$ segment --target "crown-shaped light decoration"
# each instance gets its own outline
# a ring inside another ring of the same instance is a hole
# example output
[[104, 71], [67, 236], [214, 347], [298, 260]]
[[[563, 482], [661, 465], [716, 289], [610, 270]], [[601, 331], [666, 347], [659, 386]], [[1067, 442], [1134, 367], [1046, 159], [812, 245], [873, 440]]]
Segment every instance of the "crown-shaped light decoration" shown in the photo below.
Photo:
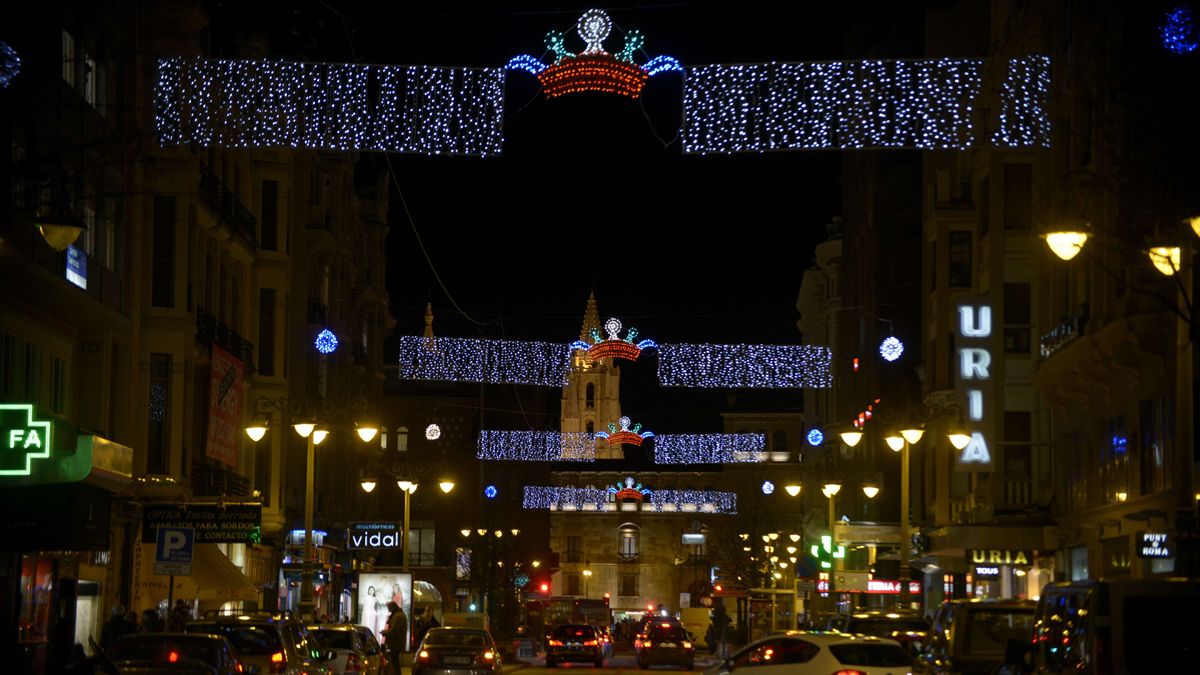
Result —
[[633, 500], [639, 502], [643, 501], [644, 497], [648, 496], [652, 493], [648, 488], [644, 488], [641, 483], [636, 483], [632, 477], [626, 477], [623, 484], [619, 482], [608, 488], [609, 493], [614, 493], [617, 500]]
[[636, 361], [642, 350], [658, 346], [653, 340], [646, 339], [635, 343], [638, 332], [636, 328], [630, 327], [623, 340], [619, 335], [623, 327], [622, 321], [615, 318], [609, 318], [603, 326], [607, 336], [602, 338], [598, 330], [594, 328], [589, 332], [593, 344], [581, 340], [571, 343], [570, 348], [586, 350], [588, 358], [593, 361], [604, 358], [619, 357], [632, 361]]
[[596, 438], [605, 438], [608, 445], [630, 444], [641, 447], [643, 439], [655, 436], [651, 431], [641, 432], [642, 425], [639, 423], [630, 428], [631, 421], [629, 417], [623, 416], [619, 418], [620, 429], [613, 423], [608, 424], [608, 432], [600, 431], [595, 434]]
[[546, 99], [572, 93], [587, 92], [615, 93], [638, 99], [647, 78], [664, 72], [683, 72], [683, 66], [674, 57], [658, 56], [640, 65], [634, 61], [634, 54], [642, 48], [645, 39], [639, 30], [626, 31], [623, 49], [618, 53], [612, 54], [604, 50], [603, 43], [613, 30], [612, 22], [607, 13], [599, 9], [590, 9], [581, 16], [577, 25], [577, 31], [585, 43], [585, 49], [576, 55], [566, 49], [564, 33], [560, 31], [550, 31], [545, 38], [547, 50], [554, 53], [554, 64], [546, 65], [538, 58], [525, 54], [512, 58], [506, 66], [507, 70], [522, 69], [536, 76], [542, 84]]

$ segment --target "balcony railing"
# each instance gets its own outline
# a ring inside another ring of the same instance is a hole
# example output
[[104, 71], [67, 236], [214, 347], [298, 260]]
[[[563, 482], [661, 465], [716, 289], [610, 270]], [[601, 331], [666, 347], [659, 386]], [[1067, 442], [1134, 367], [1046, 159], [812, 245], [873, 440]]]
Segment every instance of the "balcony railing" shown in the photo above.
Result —
[[253, 344], [241, 336], [202, 307], [197, 306], [197, 341], [206, 345], [216, 345], [241, 361], [246, 372], [251, 373], [255, 372]]
[[206, 460], [197, 459], [192, 465], [192, 491], [195, 496], [251, 496], [251, 480], [217, 464]]
[[210, 208], [230, 229], [244, 237], [254, 248], [258, 247], [256, 220], [254, 216], [236, 196], [205, 163], [200, 163], [199, 170], [200, 177], [198, 189], [200, 200]]
[[1074, 316], [1065, 319], [1039, 338], [1039, 354], [1042, 359], [1048, 358], [1074, 340], [1082, 334], [1083, 326], [1087, 319], [1087, 312], [1084, 310]]

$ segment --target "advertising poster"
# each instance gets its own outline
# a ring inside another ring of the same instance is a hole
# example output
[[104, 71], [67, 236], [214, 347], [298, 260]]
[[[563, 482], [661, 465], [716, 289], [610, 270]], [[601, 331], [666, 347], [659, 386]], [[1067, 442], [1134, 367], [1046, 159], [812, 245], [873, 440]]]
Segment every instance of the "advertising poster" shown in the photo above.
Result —
[[387, 624], [389, 613], [387, 606], [388, 602], [393, 601], [403, 610], [408, 628], [405, 640], [405, 648], [407, 652], [412, 626], [412, 574], [395, 572], [359, 573], [358, 586], [358, 615], [355, 622], [371, 629], [380, 643], [384, 643], [383, 631]]
[[209, 420], [205, 455], [230, 466], [237, 466], [237, 452], [240, 446], [242, 426], [242, 398], [243, 376], [241, 362], [214, 344], [211, 348], [211, 368], [209, 406]]

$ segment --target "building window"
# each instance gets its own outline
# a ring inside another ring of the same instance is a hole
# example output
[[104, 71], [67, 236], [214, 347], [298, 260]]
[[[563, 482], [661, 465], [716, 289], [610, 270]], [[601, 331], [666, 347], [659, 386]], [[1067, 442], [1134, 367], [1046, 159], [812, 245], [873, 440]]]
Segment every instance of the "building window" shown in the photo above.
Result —
[[276, 315], [276, 290], [272, 288], [261, 288], [259, 301], [258, 368], [258, 375], [271, 376], [275, 375], [275, 365]]
[[83, 94], [86, 102], [94, 108], [97, 104], [97, 79], [99, 75], [96, 62], [89, 56], [85, 55], [83, 59], [84, 72], [83, 73]]
[[408, 448], [408, 431], [407, 427], [402, 426], [397, 428], [396, 445], [396, 452], [407, 452]]
[[566, 576], [566, 595], [571, 595], [576, 596], [581, 595], [580, 588], [580, 575], [575, 573], [568, 573]]
[[63, 58], [62, 75], [67, 84], [73, 88], [76, 86], [76, 58], [75, 41], [72, 35], [68, 31], [62, 30], [62, 54]]
[[638, 574], [620, 574], [620, 581], [619, 596], [635, 597], [640, 595], [638, 585]]
[[1007, 164], [1004, 168], [1004, 228], [1008, 230], [1028, 230], [1032, 228], [1032, 168], [1030, 164]]
[[[176, 201], [174, 197], [155, 196], [153, 206], [153, 227], [151, 284], [151, 305], [155, 307], [174, 308], [175, 265]], [[211, 257], [206, 262], [206, 271], [205, 284], [209, 284], [211, 272]], [[211, 303], [206, 301], [206, 307], [211, 310]]]
[[1173, 405], [1170, 398], [1158, 398], [1156, 399], [1144, 399], [1139, 402], [1138, 436], [1138, 471], [1141, 494], [1148, 495], [1164, 491], [1170, 487], [1170, 459], [1168, 455], [1169, 438], [1166, 434], [1169, 424], [1167, 412]]
[[1031, 324], [1032, 320], [1031, 301], [1031, 285], [1027, 283], [1004, 283], [1004, 317], [1005, 327], [1004, 331], [1005, 353], [1031, 355]]
[[435, 531], [432, 527], [409, 530], [408, 561], [410, 566], [417, 566], [430, 567], [435, 565]]
[[26, 344], [24, 354], [24, 373], [23, 400], [36, 404], [40, 401], [40, 385], [41, 381], [40, 368], [42, 359], [40, 348], [32, 344]]
[[949, 236], [948, 284], [952, 288], [968, 288], [972, 286], [972, 233], [968, 231], [950, 231]]
[[566, 547], [566, 562], [581, 562], [583, 558], [581, 547], [581, 537], [577, 536], [567, 536]]
[[585, 400], [585, 407], [588, 409], [594, 409], [595, 405], [595, 387], [593, 383], [588, 383], [586, 387]]
[[52, 356], [51, 363], [51, 393], [50, 410], [53, 414], [62, 415], [66, 413], [68, 380], [67, 373], [67, 361]]
[[1020, 505], [1032, 503], [1031, 462], [1032, 419], [1030, 411], [1004, 411], [1004, 463], [1006, 500], [1009, 505]]
[[636, 560], [639, 556], [639, 537], [640, 529], [635, 524], [627, 523], [619, 527], [618, 556], [619, 560], [630, 561]]
[[263, 180], [261, 184], [261, 195], [260, 218], [261, 229], [260, 234], [260, 245], [263, 250], [278, 251], [278, 182], [273, 180]]
[[169, 471], [168, 454], [170, 429], [169, 422], [169, 411], [171, 399], [171, 384], [172, 354], [152, 353], [150, 357], [147, 454], [147, 463], [146, 472], [153, 474], [165, 474]]
[[787, 435], [785, 431], [773, 431], [771, 438], [771, 446], [770, 450], [773, 452], [785, 452], [788, 450], [787, 445]]
[[594, 434], [594, 422], [590, 420], [586, 424], [586, 433], [590, 434]]

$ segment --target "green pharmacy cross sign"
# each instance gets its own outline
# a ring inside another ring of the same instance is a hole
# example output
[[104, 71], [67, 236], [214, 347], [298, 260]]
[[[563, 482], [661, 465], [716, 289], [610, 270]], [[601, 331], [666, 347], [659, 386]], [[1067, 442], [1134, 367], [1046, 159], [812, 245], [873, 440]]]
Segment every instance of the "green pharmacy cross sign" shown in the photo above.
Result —
[[34, 420], [34, 406], [27, 404], [0, 404], [0, 476], [27, 476], [31, 474], [33, 459], [49, 459], [51, 444], [51, 422]]
[[821, 537], [821, 542], [820, 546], [815, 544], [811, 546], [811, 555], [819, 561], [822, 569], [831, 569], [833, 560], [836, 559], [843, 559], [845, 556], [845, 548], [842, 544], [834, 548], [832, 542], [832, 537], [825, 535]]

